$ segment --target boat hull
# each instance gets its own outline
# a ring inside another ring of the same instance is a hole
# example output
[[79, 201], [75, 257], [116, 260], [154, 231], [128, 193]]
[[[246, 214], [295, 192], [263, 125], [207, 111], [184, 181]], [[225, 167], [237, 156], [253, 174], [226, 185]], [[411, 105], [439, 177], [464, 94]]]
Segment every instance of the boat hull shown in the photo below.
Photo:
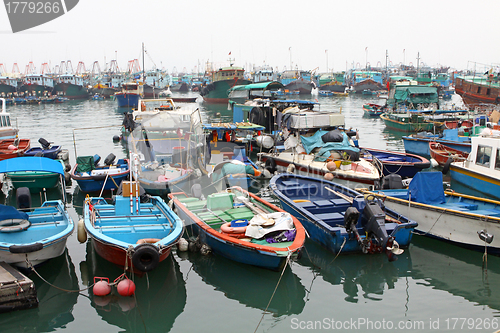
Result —
[[46, 261], [50, 259], [55, 258], [63, 254], [66, 248], [66, 242], [69, 235], [57, 242], [50, 244], [45, 245], [43, 249], [33, 252], [25, 254], [26, 253], [18, 253], [14, 254], [10, 252], [8, 248], [0, 247], [0, 261], [2, 261], [20, 268], [30, 268], [26, 262], [26, 258], [34, 266], [41, 264]]
[[240, 79], [235, 79], [237, 80], [231, 79], [233, 80], [222, 80], [213, 82], [208, 85], [202, 89], [201, 94], [205, 102], [210, 103], [226, 103], [229, 101], [228, 92], [231, 87], [238, 85], [246, 85], [252, 83], [250, 80]]
[[83, 86], [69, 83], [62, 82], [57, 84], [56, 84], [54, 88], [54, 93], [55, 93], [59, 96], [65, 97], [69, 99], [85, 99], [89, 98], [89, 94], [88, 89]]
[[409, 133], [414, 133], [424, 131], [432, 131], [434, 128], [434, 124], [429, 122], [414, 122], [410, 120], [401, 118], [402, 119], [393, 118], [395, 117], [384, 113], [380, 117], [384, 122], [386, 127], [402, 132]]
[[425, 235], [454, 243], [460, 246], [465, 247], [484, 252], [485, 246], [485, 242], [479, 238], [477, 232], [485, 230], [489, 233], [497, 236], [493, 238], [493, 242], [488, 245], [488, 253], [496, 254], [500, 254], [500, 241], [499, 237], [500, 233], [500, 221], [498, 218], [492, 219], [487, 219], [483, 216], [475, 216], [467, 215], [458, 211], [452, 211], [449, 209], [436, 208], [431, 205], [419, 204], [413, 204], [409, 205], [407, 200], [397, 201], [388, 197], [383, 201], [387, 207], [404, 214], [409, 218], [418, 222], [417, 231]]
[[493, 198], [500, 201], [500, 180], [498, 179], [462, 166], [458, 163], [451, 163], [450, 168], [450, 174], [452, 180], [460, 183], [474, 190], [479, 192], [489, 198]]
[[431, 138], [408, 136], [402, 137], [406, 153], [414, 154], [426, 157], [430, 157], [429, 142], [436, 142], [441, 143], [451, 148], [459, 150], [470, 154], [471, 148], [471, 143], [454, 141], [448, 140], [443, 140], [436, 137]]
[[429, 145], [430, 157], [436, 160], [439, 165], [443, 166], [447, 163], [450, 158], [455, 162], [462, 162], [466, 160], [468, 153], [448, 147], [439, 143], [434, 142], [430, 142]]
[[364, 151], [363, 158], [372, 163], [377, 163], [379, 169], [384, 176], [391, 174], [399, 174], [403, 179], [408, 178], [412, 178], [417, 172], [430, 167], [430, 161], [423, 157], [414, 154], [393, 152], [369, 148], [365, 148], [359, 147]]
[[116, 93], [115, 96], [118, 106], [119, 107], [137, 107], [138, 105], [139, 99], [142, 97], [138, 94], [132, 93]]
[[56, 187], [59, 182], [60, 176], [58, 173], [42, 172], [37, 172], [27, 171], [25, 172], [15, 172], [7, 173], [7, 175], [10, 179], [13, 185], [16, 189], [20, 187], [28, 187], [32, 191], [38, 191], [45, 188], [47, 189]]

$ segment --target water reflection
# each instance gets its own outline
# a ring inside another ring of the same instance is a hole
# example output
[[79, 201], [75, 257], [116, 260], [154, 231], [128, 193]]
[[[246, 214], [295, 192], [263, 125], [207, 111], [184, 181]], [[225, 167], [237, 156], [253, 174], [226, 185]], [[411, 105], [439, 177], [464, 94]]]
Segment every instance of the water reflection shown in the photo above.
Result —
[[[66, 292], [55, 288], [40, 279], [36, 274], [33, 273], [28, 276], [35, 283], [39, 304], [37, 308], [0, 314], [1, 332], [50, 332], [62, 328], [74, 320], [72, 312], [77, 300], [79, 294], [75, 292]], [[76, 290], [80, 289], [74, 266], [67, 250], [62, 255], [51, 260], [37, 268], [37, 272], [46, 280], [50, 283], [60, 288], [68, 290]]]
[[500, 268], [500, 257], [488, 255], [487, 260], [487, 270], [483, 270], [483, 254], [439, 241], [427, 237], [414, 235], [411, 248], [413, 267], [411, 275], [414, 279], [422, 280], [422, 285], [447, 292], [456, 296], [460, 296], [475, 304], [487, 306], [495, 310], [500, 310]]
[[[134, 276], [129, 278], [134, 280], [136, 287], [135, 296], [127, 297], [120, 296], [114, 287], [110, 295], [101, 297], [93, 295], [92, 291], [89, 291], [91, 302], [97, 313], [103, 320], [110, 324], [124, 329], [128, 332], [166, 332], [170, 331], [176, 318], [183, 312], [187, 297], [185, 283], [178, 265], [171, 254], [167, 259], [160, 263], [155, 270], [141, 277]], [[86, 261], [79, 263], [83, 282], [87, 285], [91, 285], [95, 277], [108, 277], [112, 281], [123, 273], [123, 269], [111, 264], [96, 254], [90, 242], [87, 242], [87, 250]]]
[[342, 285], [343, 290], [346, 295], [344, 299], [349, 302], [358, 303], [363, 299], [380, 300], [383, 298], [384, 291], [388, 289], [394, 289], [398, 279], [402, 277], [408, 276], [412, 268], [412, 261], [409, 249], [399, 256], [396, 262], [389, 262], [386, 256], [377, 254], [371, 255], [356, 254], [340, 255], [335, 259], [335, 255], [330, 253], [314, 242], [308, 241], [302, 256], [299, 262], [302, 266], [310, 267], [313, 272], [321, 277], [326, 281], [334, 285]]
[[271, 302], [268, 308], [268, 303], [272, 296], [280, 277], [280, 273], [275, 272], [251, 266], [237, 263], [224, 258], [212, 255], [204, 256], [198, 253], [186, 252], [177, 253], [182, 257], [187, 257], [193, 265], [193, 270], [202, 278], [204, 282], [215, 287], [215, 290], [222, 292], [226, 297], [236, 300], [247, 307], [256, 308], [262, 310], [266, 309], [276, 317], [283, 315], [300, 314], [305, 306], [305, 288], [301, 283], [300, 279], [293, 273], [289, 267], [285, 271], [277, 288]]

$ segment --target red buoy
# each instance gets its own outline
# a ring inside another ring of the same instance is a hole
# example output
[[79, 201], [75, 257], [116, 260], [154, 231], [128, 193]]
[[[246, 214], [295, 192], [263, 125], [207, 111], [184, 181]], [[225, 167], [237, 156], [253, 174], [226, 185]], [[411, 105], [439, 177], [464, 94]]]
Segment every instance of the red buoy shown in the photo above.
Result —
[[136, 287], [134, 283], [134, 282], [127, 278], [118, 283], [117, 288], [118, 293], [122, 296], [128, 297], [126, 296], [132, 296], [135, 292]]
[[[108, 278], [100, 277], [94, 277], [94, 284], [93, 291], [94, 295], [99, 296], [105, 296], [111, 293], [111, 288], [109, 285], [109, 280]], [[96, 282], [96, 279], [100, 279], [100, 280]]]

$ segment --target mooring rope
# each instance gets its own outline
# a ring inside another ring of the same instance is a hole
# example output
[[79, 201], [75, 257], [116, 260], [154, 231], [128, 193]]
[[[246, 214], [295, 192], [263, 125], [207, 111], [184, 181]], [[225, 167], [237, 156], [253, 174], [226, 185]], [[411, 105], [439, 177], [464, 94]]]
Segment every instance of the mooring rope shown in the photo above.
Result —
[[280, 283], [284, 273], [287, 267], [291, 257], [292, 253], [290, 250], [289, 252], [286, 259], [286, 261], [284, 267], [280, 275], [279, 279], [275, 288], [267, 305], [256, 328], [254, 332], [255, 333], [260, 325], [267, 311]]
[[26, 255], [26, 260], [25, 260], [28, 266], [39, 278], [50, 286], [62, 291], [67, 292], [75, 292], [79, 293], [87, 290], [91, 288], [96, 284], [94, 283], [93, 283], [89, 286], [86, 288], [78, 290], [70, 290], [62, 288], [59, 287], [52, 284], [42, 277], [36, 270], [32, 264], [28, 259]]

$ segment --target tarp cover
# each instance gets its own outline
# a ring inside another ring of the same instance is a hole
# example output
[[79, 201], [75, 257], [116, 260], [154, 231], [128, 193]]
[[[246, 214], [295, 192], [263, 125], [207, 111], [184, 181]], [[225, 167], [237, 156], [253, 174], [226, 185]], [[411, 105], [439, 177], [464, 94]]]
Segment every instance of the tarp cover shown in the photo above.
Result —
[[78, 156], [76, 160], [77, 165], [77, 169], [76, 171], [80, 173], [88, 172], [88, 173], [92, 171], [94, 168], [94, 157], [92, 156]]
[[29, 156], [31, 157], [20, 157], [12, 158], [0, 161], [0, 173], [14, 172], [19, 171], [43, 171], [57, 173], [64, 175], [64, 169], [61, 162], [44, 157]]
[[28, 220], [28, 216], [29, 217], [27, 213], [18, 211], [15, 207], [3, 205], [0, 204], [0, 221], [2, 221], [8, 219], [19, 219]]
[[396, 103], [400, 103], [406, 101], [410, 103], [416, 104], [425, 103], [438, 103], [439, 101], [437, 90], [438, 89], [434, 87], [422, 86], [408, 86], [403, 87], [399, 86], [401, 87], [396, 87], [394, 98]]
[[425, 204], [439, 204], [445, 202], [445, 197], [443, 187], [443, 177], [441, 172], [423, 172], [421, 171], [416, 174], [411, 181], [409, 185], [409, 192], [411, 196], [412, 201]]
[[319, 151], [316, 158], [319, 161], [325, 161], [330, 155], [330, 151], [333, 150], [337, 151], [340, 150], [349, 150], [355, 152], [359, 152], [359, 149], [350, 145], [349, 138], [345, 132], [342, 132], [343, 138], [343, 142], [330, 142], [326, 143], [322, 140], [322, 136], [329, 132], [324, 130], [318, 130], [314, 135], [309, 137], [301, 136], [301, 142], [308, 155], [315, 148], [320, 147]]

